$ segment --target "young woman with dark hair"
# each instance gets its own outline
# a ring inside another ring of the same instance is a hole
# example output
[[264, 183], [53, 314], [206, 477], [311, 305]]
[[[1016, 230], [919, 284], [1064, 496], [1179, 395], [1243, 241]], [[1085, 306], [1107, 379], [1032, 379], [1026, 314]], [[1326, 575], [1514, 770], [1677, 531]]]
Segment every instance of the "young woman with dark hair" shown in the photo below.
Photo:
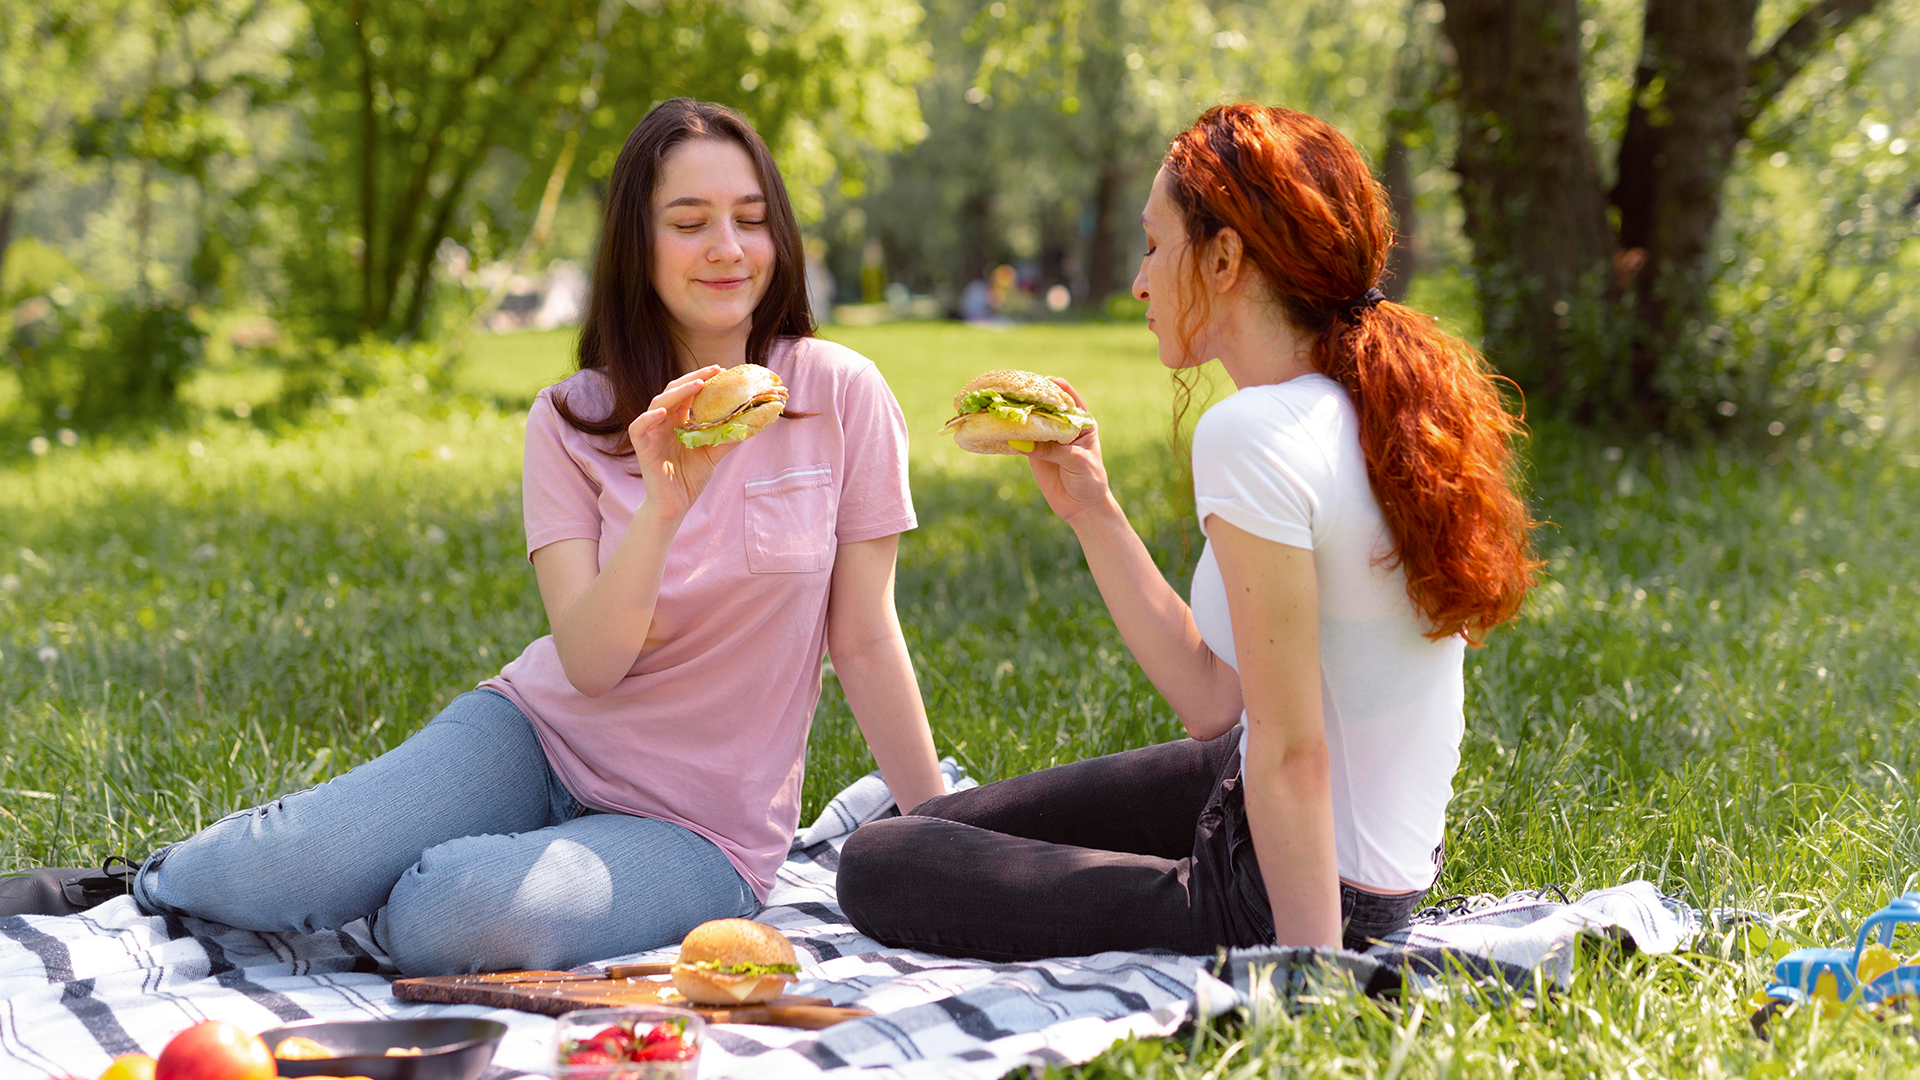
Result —
[[[372, 936], [405, 975], [557, 967], [671, 944], [705, 920], [751, 914], [768, 894], [797, 822], [807, 737], [828, 649], [848, 701], [898, 803], [907, 808], [943, 791], [928, 724], [892, 600], [897, 534], [915, 524], [907, 487], [905, 420], [876, 367], [848, 349], [813, 338], [794, 214], [766, 146], [743, 118], [721, 107], [678, 98], [653, 108], [628, 138], [611, 179], [577, 374], [539, 394], [529, 415], [523, 488], [528, 550], [552, 631], [393, 750], [322, 785], [231, 816], [145, 860], [132, 886], [143, 911], [196, 916], [262, 932], [307, 932], [370, 917]], [[673, 432], [705, 378], [744, 361], [769, 366], [787, 383], [792, 414], [743, 443], [686, 449]]]
[[1403, 926], [1440, 871], [1444, 815], [1463, 727], [1463, 650], [1515, 615], [1534, 572], [1528, 512], [1516, 492], [1511, 440], [1520, 432], [1481, 356], [1420, 313], [1384, 299], [1378, 287], [1392, 239], [1382, 192], [1354, 147], [1328, 124], [1296, 111], [1241, 104], [1211, 109], [1173, 142], [1142, 215], [1148, 247], [1134, 284], [1167, 367], [1184, 370], [1218, 357], [1237, 389], [1200, 418], [1191, 447], [1197, 518], [1207, 539], [1186, 604], [1167, 584], [1113, 497], [1093, 430], [1071, 444], [1043, 444], [1027, 456], [1049, 506], [1073, 528], [1110, 613], [1133, 655], [1182, 720], [1191, 738], [1046, 770], [928, 801], [911, 814], [857, 830], [841, 854], [838, 895], [861, 932], [892, 945], [1001, 960], [1158, 947], [1194, 954], [1261, 944], [1356, 947]]

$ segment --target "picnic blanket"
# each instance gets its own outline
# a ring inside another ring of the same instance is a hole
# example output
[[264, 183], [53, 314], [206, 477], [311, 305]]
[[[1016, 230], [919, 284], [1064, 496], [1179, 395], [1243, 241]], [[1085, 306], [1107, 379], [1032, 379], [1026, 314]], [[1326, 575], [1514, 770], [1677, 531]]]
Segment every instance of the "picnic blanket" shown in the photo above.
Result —
[[1691, 944], [1705, 928], [1766, 919], [1757, 913], [1727, 907], [1700, 911], [1642, 879], [1572, 897], [1556, 886], [1495, 897], [1460, 897], [1416, 915], [1413, 923], [1362, 953], [1340, 950], [1268, 948], [1230, 950], [1214, 971], [1232, 986], [1236, 1006], [1265, 993], [1280, 999], [1298, 998], [1333, 976], [1371, 994], [1394, 992], [1442, 994], [1463, 978], [1486, 990], [1527, 991], [1540, 979], [1547, 987], [1565, 989], [1572, 980], [1575, 961], [1583, 945], [1611, 944], [1625, 951], [1658, 954], [1677, 952]]
[[[834, 882], [839, 849], [855, 826], [895, 812], [883, 781], [874, 773], [839, 793], [813, 824], [799, 833], [761, 919], [780, 928], [796, 944], [805, 979], [795, 990], [873, 1009], [877, 1015], [818, 1032], [734, 1025], [714, 1027], [700, 1065], [704, 1078], [843, 1077], [993, 1079], [1024, 1066], [1086, 1061], [1122, 1037], [1170, 1035], [1190, 1020], [1238, 1006], [1258, 992], [1254, 977], [1304, 973], [1306, 964], [1280, 968], [1271, 961], [1286, 950], [1236, 950], [1217, 971], [1215, 959], [1130, 951], [1009, 965], [957, 960], [881, 946], [852, 929], [836, 904]], [[191, 919], [143, 916], [126, 897], [78, 916], [0, 919], [0, 1077], [96, 1076], [114, 1055], [158, 1052], [173, 1034], [202, 1019], [225, 1019], [255, 1031], [305, 1019], [341, 1020], [438, 1015], [487, 1016], [510, 1027], [485, 1080], [502, 1080], [547, 1070], [552, 1060], [552, 1019], [514, 1011], [401, 1003], [389, 991], [394, 972], [359, 923], [313, 935], [261, 934]], [[1553, 969], [1583, 933], [1625, 937], [1649, 952], [1675, 948], [1698, 929], [1698, 916], [1639, 882], [1564, 905], [1534, 898], [1485, 907], [1409, 930], [1370, 954], [1330, 954], [1375, 975], [1402, 960], [1426, 962], [1437, 979], [1447, 956], [1485, 964], [1494, 972]], [[943, 764], [950, 788], [972, 786], [950, 759]], [[664, 958], [665, 951], [605, 960], [610, 963]]]

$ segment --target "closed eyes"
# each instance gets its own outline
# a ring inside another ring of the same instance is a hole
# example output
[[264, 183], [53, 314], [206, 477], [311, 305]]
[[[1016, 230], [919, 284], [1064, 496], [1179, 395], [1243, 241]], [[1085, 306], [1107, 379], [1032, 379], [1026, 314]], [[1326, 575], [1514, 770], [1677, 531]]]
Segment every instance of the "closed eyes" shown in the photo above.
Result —
[[[673, 228], [684, 233], [690, 233], [698, 231], [706, 226], [707, 222], [677, 222], [672, 224]], [[766, 220], [761, 218], [741, 219], [736, 224], [748, 228], [757, 228], [762, 227], [766, 224]]]

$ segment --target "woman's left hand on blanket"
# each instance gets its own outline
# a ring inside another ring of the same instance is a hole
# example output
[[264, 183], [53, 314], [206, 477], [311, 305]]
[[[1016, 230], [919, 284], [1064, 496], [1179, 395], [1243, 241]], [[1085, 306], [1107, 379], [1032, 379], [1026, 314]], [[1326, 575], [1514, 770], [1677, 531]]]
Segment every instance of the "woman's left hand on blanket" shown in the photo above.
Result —
[[638, 512], [653, 515], [664, 521], [677, 521], [685, 515], [708, 482], [720, 460], [739, 443], [693, 448], [682, 447], [675, 428], [686, 421], [692, 400], [707, 379], [724, 370], [717, 364], [685, 374], [671, 382], [630, 425], [628, 431], [646, 488], [646, 497]]

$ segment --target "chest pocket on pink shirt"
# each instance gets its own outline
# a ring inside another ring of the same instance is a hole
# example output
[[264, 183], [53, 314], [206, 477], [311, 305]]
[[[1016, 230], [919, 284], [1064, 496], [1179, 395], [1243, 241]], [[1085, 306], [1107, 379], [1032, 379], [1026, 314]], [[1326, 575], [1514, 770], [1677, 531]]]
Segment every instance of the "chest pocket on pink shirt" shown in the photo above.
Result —
[[772, 477], [745, 482], [743, 490], [745, 555], [748, 568], [752, 573], [810, 573], [829, 569], [833, 562], [837, 504], [831, 465], [825, 463], [791, 468]]

